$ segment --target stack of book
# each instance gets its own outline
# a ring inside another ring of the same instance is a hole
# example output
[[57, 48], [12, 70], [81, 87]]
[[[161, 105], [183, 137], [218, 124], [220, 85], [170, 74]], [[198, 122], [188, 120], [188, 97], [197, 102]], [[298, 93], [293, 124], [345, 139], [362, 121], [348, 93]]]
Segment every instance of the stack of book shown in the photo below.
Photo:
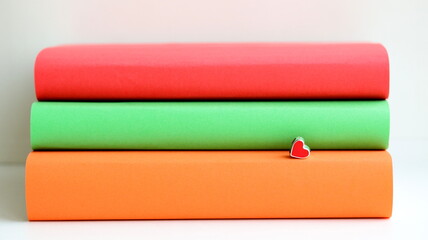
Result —
[[[390, 217], [392, 209], [392, 160], [387, 150], [389, 139], [389, 110], [386, 99], [389, 93], [389, 66], [387, 53], [383, 45], [367, 43], [333, 44], [267, 43], [231, 43], [227, 44], [146, 44], [124, 45], [75, 45], [47, 48], [40, 52], [35, 62], [35, 85], [38, 102], [33, 103], [31, 111], [31, 143], [34, 151], [28, 155], [26, 166], [26, 200], [29, 220], [169, 219], [268, 218], [331, 218]], [[307, 159], [298, 159], [288, 156], [292, 141], [300, 135], [313, 150]]]

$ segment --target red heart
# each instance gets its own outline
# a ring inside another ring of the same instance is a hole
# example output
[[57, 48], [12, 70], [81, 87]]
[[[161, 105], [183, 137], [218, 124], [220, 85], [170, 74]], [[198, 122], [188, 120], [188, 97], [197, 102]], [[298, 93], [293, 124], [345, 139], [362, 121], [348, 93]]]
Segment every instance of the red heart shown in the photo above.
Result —
[[303, 138], [296, 138], [296, 140], [294, 140], [290, 151], [290, 156], [294, 158], [305, 158], [309, 157], [310, 153], [310, 148], [306, 145], [305, 144]]

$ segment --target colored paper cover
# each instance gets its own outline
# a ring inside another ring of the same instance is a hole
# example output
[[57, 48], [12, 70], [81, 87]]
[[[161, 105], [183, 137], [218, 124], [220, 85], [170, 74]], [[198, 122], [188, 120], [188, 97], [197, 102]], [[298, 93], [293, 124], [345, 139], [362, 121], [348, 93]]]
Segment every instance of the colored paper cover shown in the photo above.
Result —
[[388, 148], [389, 128], [389, 110], [387, 102], [383, 101], [316, 101], [234, 102], [118, 102], [102, 103], [80, 102], [37, 102], [33, 104], [31, 115], [31, 143], [34, 150], [51, 149], [144, 149], [148, 150], [165, 149], [173, 150], [208, 149], [224, 150], [229, 149], [288, 149], [296, 136], [303, 136], [311, 149], [384, 149]]
[[231, 43], [215, 44], [146, 44], [124, 45], [73, 45], [53, 47], [42, 50], [37, 57], [35, 65], [35, 83], [37, 99], [42, 101], [49, 100], [91, 101], [110, 100], [175, 99], [298, 99], [387, 99], [389, 92], [389, 65], [387, 52], [382, 45], [369, 43]]
[[284, 151], [63, 151], [31, 152], [27, 159], [26, 172], [26, 195], [28, 220], [96, 220], [119, 219], [209, 219], [242, 218], [331, 218], [390, 217], [392, 209], [392, 165], [390, 155], [385, 151], [313, 151], [310, 158], [303, 160], [290, 159]]

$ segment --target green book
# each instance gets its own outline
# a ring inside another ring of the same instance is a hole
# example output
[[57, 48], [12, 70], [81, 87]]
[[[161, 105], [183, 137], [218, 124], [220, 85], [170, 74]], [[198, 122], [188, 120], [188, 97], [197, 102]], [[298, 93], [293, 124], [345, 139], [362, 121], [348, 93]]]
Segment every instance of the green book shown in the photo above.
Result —
[[31, 142], [33, 150], [62, 149], [127, 149], [154, 150], [158, 149], [173, 150], [221, 150], [289, 149], [294, 138], [300, 136], [304, 138], [307, 145], [312, 149], [384, 149], [388, 148], [389, 130], [389, 109], [387, 101], [280, 101], [224, 102], [52, 102], [37, 102], [32, 105], [31, 118]]

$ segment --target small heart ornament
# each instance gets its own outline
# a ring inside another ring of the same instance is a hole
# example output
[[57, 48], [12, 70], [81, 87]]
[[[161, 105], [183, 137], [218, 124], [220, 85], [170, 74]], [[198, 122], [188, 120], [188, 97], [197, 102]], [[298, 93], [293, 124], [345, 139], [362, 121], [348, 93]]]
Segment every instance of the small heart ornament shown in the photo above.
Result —
[[310, 150], [309, 146], [305, 145], [304, 139], [301, 137], [297, 137], [293, 140], [290, 152], [290, 156], [293, 158], [303, 159], [309, 157], [310, 155]]

